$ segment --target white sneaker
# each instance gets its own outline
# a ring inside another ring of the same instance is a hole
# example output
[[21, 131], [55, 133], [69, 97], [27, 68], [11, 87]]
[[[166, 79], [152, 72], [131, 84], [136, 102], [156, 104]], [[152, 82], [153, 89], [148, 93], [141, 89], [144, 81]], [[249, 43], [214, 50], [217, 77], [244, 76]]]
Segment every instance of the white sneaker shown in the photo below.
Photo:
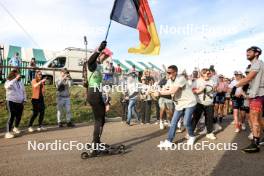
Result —
[[185, 128], [178, 128], [176, 131], [176, 133], [181, 133], [185, 131]]
[[166, 120], [164, 120], [163, 124], [164, 122], [164, 125], [168, 126], [168, 121]]
[[251, 132], [248, 137], [249, 140], [253, 140], [253, 133]]
[[14, 134], [20, 134], [21, 132], [18, 128], [14, 127], [13, 130]]
[[167, 124], [167, 126], [170, 127], [171, 125], [171, 123], [168, 119]]
[[172, 147], [173, 143], [167, 140], [163, 141], [165, 142], [160, 141], [162, 142], [156, 147], [160, 148], [164, 148], [167, 149], [168, 147], [168, 149]]
[[231, 123], [233, 126], [235, 123], [234, 119]]
[[14, 134], [13, 134], [9, 132], [8, 131], [5, 135], [6, 140], [7, 139], [10, 139], [15, 137]]
[[48, 129], [42, 126], [40, 127], [39, 128], [38, 126], [37, 131], [46, 131]]
[[163, 130], [164, 129], [164, 125], [162, 121], [160, 121], [160, 129]]
[[177, 128], [176, 133], [182, 133], [182, 130], [179, 128]]
[[155, 123], [157, 125], [161, 122], [157, 120]]
[[188, 135], [188, 132], [185, 136], [185, 140], [186, 138], [187, 140], [191, 137]]
[[217, 123], [215, 124], [214, 125], [214, 131], [217, 131], [215, 132], [220, 131], [222, 130], [222, 126], [221, 126]]
[[245, 123], [242, 123], [241, 128], [244, 132], [246, 130], [246, 126]]
[[31, 127], [29, 127], [28, 130], [28, 132], [32, 133], [33, 131], [34, 133], [34, 129]]
[[188, 145], [194, 145], [196, 138], [197, 137], [189, 137], [189, 138], [187, 142]]
[[199, 132], [199, 135], [202, 135], [207, 134], [207, 128], [206, 127], [202, 130], [204, 131]]
[[240, 131], [240, 129], [238, 128], [236, 128], [235, 133], [239, 133]]
[[216, 138], [214, 134], [215, 133], [209, 133], [211, 134], [207, 134], [206, 137], [207, 138], [213, 140], [217, 139]]

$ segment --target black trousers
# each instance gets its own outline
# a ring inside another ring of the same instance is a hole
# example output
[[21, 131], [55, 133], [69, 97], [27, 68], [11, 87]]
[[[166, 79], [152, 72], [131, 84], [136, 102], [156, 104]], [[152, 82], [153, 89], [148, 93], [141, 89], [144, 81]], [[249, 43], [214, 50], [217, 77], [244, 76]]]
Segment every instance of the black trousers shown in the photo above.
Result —
[[39, 127], [41, 127], [44, 119], [45, 111], [45, 107], [44, 98], [40, 98], [42, 99], [32, 99], [31, 103], [32, 101], [33, 112], [32, 116], [29, 122], [29, 125], [27, 126], [31, 127], [33, 126], [34, 120], [35, 120], [37, 116], [39, 116], [38, 123]]
[[24, 107], [23, 103], [16, 103], [11, 101], [7, 101], [7, 108], [9, 116], [8, 118], [7, 125], [7, 132], [11, 132], [11, 129], [12, 131], [14, 120], [15, 122], [15, 127], [18, 127], [20, 123]]
[[88, 101], [92, 109], [94, 116], [95, 123], [94, 124], [93, 141], [94, 143], [98, 143], [102, 142], [100, 140], [103, 130], [103, 127], [105, 123], [105, 104], [102, 97], [102, 94], [98, 89], [94, 90], [94, 88], [89, 88], [88, 91]]
[[143, 101], [142, 104], [141, 109], [141, 113], [140, 113], [141, 115], [142, 123], [150, 123], [151, 109], [152, 102], [151, 100], [149, 101]]
[[214, 105], [212, 105], [206, 106], [198, 103], [196, 106], [195, 111], [193, 113], [192, 124], [192, 128], [194, 131], [202, 115], [202, 113], [204, 113], [205, 119], [205, 123], [207, 130], [207, 134], [212, 133], [213, 129], [213, 125], [214, 111]]
[[122, 121], [126, 121], [127, 120], [128, 108], [129, 101], [125, 100], [123, 101], [121, 101], [122, 109]]
[[157, 100], [153, 101], [155, 102], [156, 114], [157, 121], [158, 120], [160, 120], [160, 110], [159, 101]]

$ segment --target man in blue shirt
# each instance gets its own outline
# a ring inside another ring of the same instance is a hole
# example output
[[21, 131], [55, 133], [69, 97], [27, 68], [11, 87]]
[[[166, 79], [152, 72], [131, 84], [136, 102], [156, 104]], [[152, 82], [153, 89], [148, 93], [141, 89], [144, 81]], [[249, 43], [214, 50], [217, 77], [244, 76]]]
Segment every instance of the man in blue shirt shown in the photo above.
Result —
[[8, 64], [10, 65], [8, 66], [20, 67], [22, 62], [21, 58], [19, 58], [19, 53], [17, 53], [19, 52], [15, 53], [15, 56], [9, 60]]

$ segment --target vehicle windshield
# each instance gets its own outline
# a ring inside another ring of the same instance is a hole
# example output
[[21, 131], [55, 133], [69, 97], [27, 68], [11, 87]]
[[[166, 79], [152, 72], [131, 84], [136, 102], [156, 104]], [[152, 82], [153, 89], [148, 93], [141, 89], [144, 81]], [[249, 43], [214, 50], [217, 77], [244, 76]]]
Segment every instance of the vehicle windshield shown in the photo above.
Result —
[[66, 57], [59, 57], [47, 63], [48, 64], [48, 68], [63, 68], [65, 65], [66, 61]]

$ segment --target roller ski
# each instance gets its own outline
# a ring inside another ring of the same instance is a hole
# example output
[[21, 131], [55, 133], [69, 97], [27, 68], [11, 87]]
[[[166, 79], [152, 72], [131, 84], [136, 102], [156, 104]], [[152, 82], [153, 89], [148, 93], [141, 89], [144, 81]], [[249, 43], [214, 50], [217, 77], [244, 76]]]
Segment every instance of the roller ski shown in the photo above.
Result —
[[125, 147], [125, 145], [121, 145], [113, 146], [105, 144], [104, 147], [97, 149], [93, 149], [91, 145], [88, 145], [87, 147], [87, 151], [81, 153], [81, 158], [83, 159], [87, 159], [95, 157], [103, 156], [108, 155], [113, 155], [124, 154], [126, 152]]

